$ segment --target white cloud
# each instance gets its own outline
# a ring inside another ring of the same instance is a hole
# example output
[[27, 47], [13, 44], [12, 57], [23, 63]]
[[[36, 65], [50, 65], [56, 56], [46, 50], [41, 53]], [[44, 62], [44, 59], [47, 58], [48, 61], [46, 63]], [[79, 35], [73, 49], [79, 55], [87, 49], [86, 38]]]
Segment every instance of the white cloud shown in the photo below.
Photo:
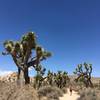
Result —
[[0, 70], [0, 76], [5, 76], [9, 74], [13, 73], [13, 71], [4, 70]]
[[33, 67], [31, 67], [30, 66], [29, 71], [33, 70]]

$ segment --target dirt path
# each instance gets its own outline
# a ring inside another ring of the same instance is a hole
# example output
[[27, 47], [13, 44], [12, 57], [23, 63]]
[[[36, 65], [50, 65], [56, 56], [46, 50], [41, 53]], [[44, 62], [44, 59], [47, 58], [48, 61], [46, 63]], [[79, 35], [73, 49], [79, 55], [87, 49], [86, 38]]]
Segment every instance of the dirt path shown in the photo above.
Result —
[[70, 97], [70, 93], [68, 88], [68, 92], [66, 94], [65, 93], [63, 97], [60, 97], [60, 100], [77, 100], [79, 97], [80, 96], [76, 93], [78, 92], [73, 91], [72, 95]]

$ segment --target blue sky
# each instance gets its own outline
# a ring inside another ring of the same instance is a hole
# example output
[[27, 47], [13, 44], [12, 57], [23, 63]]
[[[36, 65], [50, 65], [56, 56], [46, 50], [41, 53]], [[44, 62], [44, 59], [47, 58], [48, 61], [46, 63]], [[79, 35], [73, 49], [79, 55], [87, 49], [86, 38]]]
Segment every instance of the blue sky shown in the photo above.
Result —
[[[69, 74], [72, 74], [77, 64], [85, 62], [94, 64], [93, 65], [93, 75], [96, 76], [100, 76], [100, 25], [100, 0], [0, 0], [0, 51], [1, 53], [4, 49], [1, 42], [7, 39], [15, 40], [19, 40], [21, 36], [25, 33], [29, 31], [33, 31], [37, 33], [38, 37], [38, 43], [42, 45], [45, 49], [51, 51], [53, 54], [53, 56], [43, 63], [44, 65], [47, 69], [51, 69], [53, 71], [61, 70], [69, 72]], [[16, 71], [17, 69], [10, 56], [4, 56], [0, 55], [0, 70], [12, 71]]]

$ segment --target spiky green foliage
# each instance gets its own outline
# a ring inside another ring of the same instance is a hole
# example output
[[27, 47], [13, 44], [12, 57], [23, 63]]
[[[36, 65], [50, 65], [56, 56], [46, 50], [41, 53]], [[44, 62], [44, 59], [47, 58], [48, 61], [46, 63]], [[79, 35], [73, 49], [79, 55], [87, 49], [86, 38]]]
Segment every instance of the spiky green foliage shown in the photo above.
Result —
[[70, 81], [69, 76], [68, 78], [68, 73], [66, 72], [59, 71], [56, 73], [54, 73], [49, 70], [47, 76], [47, 80], [48, 84], [52, 86], [56, 86], [60, 88], [66, 87], [66, 86]]
[[83, 64], [79, 64], [75, 70], [74, 73], [75, 75], [76, 73], [77, 77], [75, 80], [77, 82], [83, 82], [84, 83], [86, 87], [93, 87], [92, 81], [91, 80], [92, 68], [92, 64], [89, 64], [85, 63]]
[[[34, 82], [34, 86], [37, 90], [38, 89], [43, 86], [49, 85], [52, 86], [56, 86], [56, 87], [64, 89], [68, 84], [69, 84], [70, 80], [68, 76], [68, 73], [64, 71], [65, 72], [59, 71], [56, 73], [54, 73], [49, 70], [48, 71], [47, 76], [45, 75], [44, 77], [44, 74], [41, 74], [45, 71], [42, 70], [41, 71], [38, 72], [37, 70], [37, 73], [34, 79], [35, 79]], [[42, 71], [42, 73], [40, 72]]]
[[59, 73], [58, 71], [57, 77], [57, 81], [58, 87], [62, 88], [65, 87], [66, 87], [66, 86], [70, 81], [69, 76], [68, 78], [68, 73], [66, 72], [61, 72]]
[[53, 76], [53, 71], [52, 73], [49, 69], [47, 75], [47, 80], [49, 85], [53, 85], [53, 81], [54, 77]]
[[[36, 69], [35, 70], [39, 72], [39, 70], [41, 74], [44, 74], [45, 70], [46, 69], [43, 69], [40, 65], [40, 63], [41, 61], [46, 59], [51, 56], [51, 53], [46, 51], [40, 46], [39, 47], [36, 41], [36, 37], [34, 32], [30, 32], [26, 34], [20, 39], [22, 40], [18, 41], [6, 41], [5, 40], [4, 45], [6, 52], [1, 53], [4, 55], [9, 55], [7, 54], [11, 55], [14, 61], [18, 68], [18, 75], [20, 74], [21, 70], [22, 70], [24, 74], [25, 82], [26, 84], [29, 83], [28, 68], [32, 66]], [[34, 55], [36, 56], [32, 57], [33, 54], [32, 53], [36, 54]], [[18, 77], [19, 79], [19, 76]]]
[[45, 74], [46, 69], [44, 68], [40, 65], [38, 68], [36, 68], [37, 73], [35, 77], [33, 78], [35, 79], [34, 82], [34, 88], [39, 89], [42, 85], [45, 78], [43, 75]]
[[43, 80], [43, 76], [42, 75], [38, 73], [34, 78], [35, 79], [34, 82], [34, 87], [35, 89], [39, 89], [42, 85]]

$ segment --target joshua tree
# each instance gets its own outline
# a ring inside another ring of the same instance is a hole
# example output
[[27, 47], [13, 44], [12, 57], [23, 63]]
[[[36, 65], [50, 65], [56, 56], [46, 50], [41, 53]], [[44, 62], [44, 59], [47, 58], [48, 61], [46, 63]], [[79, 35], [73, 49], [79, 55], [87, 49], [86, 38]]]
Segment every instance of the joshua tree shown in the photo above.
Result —
[[41, 74], [37, 73], [37, 75], [33, 78], [35, 78], [34, 82], [34, 86], [37, 90], [38, 89], [41, 87], [43, 80], [43, 76]]
[[85, 63], [83, 64], [79, 64], [76, 69], [74, 73], [75, 74], [78, 76], [75, 80], [76, 82], [80, 81], [84, 83], [86, 87], [93, 87], [93, 85], [91, 80], [92, 68], [92, 64], [89, 64]]
[[63, 87], [62, 86], [62, 80], [63, 82], [62, 77], [62, 71], [58, 71], [57, 75], [56, 76], [56, 83], [59, 88]]
[[63, 82], [62, 80], [62, 86], [64, 87], [70, 82], [70, 78], [68, 77], [68, 73], [64, 71], [62, 74], [62, 78]]
[[54, 73], [49, 70], [47, 76], [47, 82], [49, 85], [56, 86], [59, 88], [61, 88], [65, 87], [70, 80], [68, 76], [68, 73], [64, 71], [65, 72], [59, 71], [56, 73]]
[[37, 73], [35, 77], [34, 83], [34, 87], [37, 89], [38, 89], [42, 86], [43, 82], [46, 77], [42, 76], [45, 74], [46, 69], [44, 68], [40, 65], [39, 64], [38, 68], [36, 68]]
[[[18, 68], [18, 78], [19, 80], [20, 72], [23, 72], [24, 77], [25, 81], [25, 84], [29, 84], [30, 83], [29, 74], [28, 76], [28, 71], [29, 67], [33, 66], [35, 69], [36, 70], [40, 71], [39, 70], [40, 62], [45, 59], [51, 56], [51, 53], [46, 51], [40, 46], [38, 46], [38, 44], [36, 42], [36, 37], [34, 32], [30, 32], [28, 33], [22, 37], [20, 41], [6, 41], [4, 42], [4, 46], [6, 51], [1, 54], [6, 55], [12, 55], [10, 56], [14, 59], [13, 60]], [[33, 52], [35, 56], [33, 58]]]
[[53, 85], [53, 71], [52, 73], [49, 69], [47, 75], [47, 80], [49, 85]]

